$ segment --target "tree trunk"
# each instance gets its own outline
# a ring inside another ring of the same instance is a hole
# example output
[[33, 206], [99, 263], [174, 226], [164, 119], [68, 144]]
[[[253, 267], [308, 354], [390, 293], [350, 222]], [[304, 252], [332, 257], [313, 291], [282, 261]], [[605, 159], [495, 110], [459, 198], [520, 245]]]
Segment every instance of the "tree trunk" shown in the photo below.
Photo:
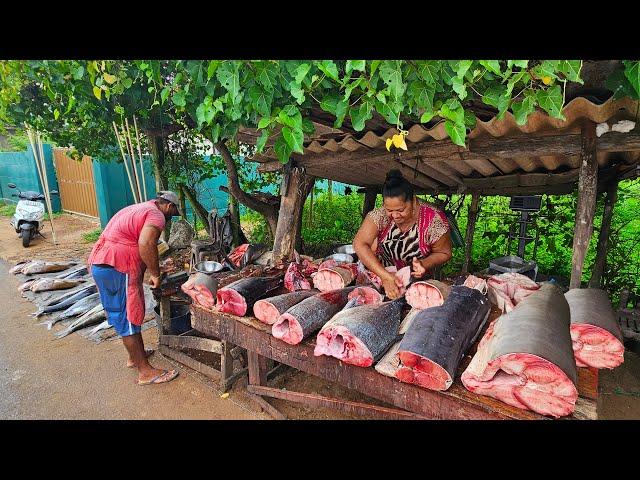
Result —
[[194, 211], [201, 220], [202, 221], [207, 232], [210, 232], [210, 228], [208, 218], [208, 212], [204, 206], [197, 200], [197, 193], [191, 188], [184, 184], [180, 184], [179, 187], [191, 204]]
[[263, 215], [267, 220], [274, 238], [276, 233], [278, 218], [278, 206], [270, 204], [257, 199], [256, 196], [248, 194], [242, 190], [239, 183], [237, 169], [235, 163], [231, 154], [224, 142], [219, 142], [214, 145], [221, 154], [226, 166], [228, 178], [228, 188], [221, 186], [219, 190], [226, 191], [238, 200], [237, 201]]
[[588, 248], [593, 229], [593, 219], [595, 208], [597, 190], [598, 165], [596, 156], [597, 150], [596, 123], [589, 121], [582, 129], [582, 139], [581, 164], [579, 176], [578, 193], [573, 246], [572, 269], [570, 288], [580, 288], [585, 256]]
[[330, 202], [331, 202], [333, 198], [332, 181], [333, 180], [328, 180], [328, 197]]
[[589, 284], [589, 288], [601, 288], [602, 278], [606, 265], [610, 229], [613, 215], [613, 211], [617, 198], [618, 181], [616, 180], [608, 185], [598, 242], [596, 258]]
[[[188, 221], [186, 210], [186, 198], [184, 192], [182, 188], [178, 188], [178, 192], [180, 204], [180, 208], [182, 212], [182, 218], [186, 221]], [[195, 228], [195, 223], [194, 225], [194, 230]]]
[[231, 224], [233, 236], [233, 247], [236, 247], [240, 245], [248, 242], [241, 228], [240, 222], [240, 218], [239, 205], [237, 200], [233, 195], [229, 195], [228, 206], [231, 213]]
[[472, 195], [472, 200], [468, 214], [468, 219], [465, 242], [465, 255], [462, 270], [463, 273], [468, 273], [471, 256], [474, 232], [479, 210], [479, 203], [480, 197], [479, 193], [475, 192]]
[[362, 216], [363, 220], [369, 212], [375, 208], [375, 204], [377, 197], [377, 193], [378, 193], [377, 189], [371, 188], [367, 188], [365, 191], [364, 203], [363, 205]]
[[298, 167], [292, 167], [285, 175], [284, 180], [285, 190], [281, 197], [281, 203], [274, 242], [273, 256], [274, 264], [284, 263], [292, 260], [297, 239], [300, 237], [300, 230], [302, 211], [305, 200], [315, 180], [314, 177], [307, 176], [302, 168]]

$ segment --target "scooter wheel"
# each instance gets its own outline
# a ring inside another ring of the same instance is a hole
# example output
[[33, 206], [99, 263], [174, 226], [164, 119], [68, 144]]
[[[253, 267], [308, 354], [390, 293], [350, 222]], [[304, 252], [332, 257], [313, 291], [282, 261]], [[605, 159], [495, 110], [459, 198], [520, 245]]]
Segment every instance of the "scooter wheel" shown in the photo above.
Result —
[[31, 238], [31, 232], [28, 230], [24, 230], [21, 232], [22, 240], [22, 244], [24, 248], [27, 248], [29, 246]]

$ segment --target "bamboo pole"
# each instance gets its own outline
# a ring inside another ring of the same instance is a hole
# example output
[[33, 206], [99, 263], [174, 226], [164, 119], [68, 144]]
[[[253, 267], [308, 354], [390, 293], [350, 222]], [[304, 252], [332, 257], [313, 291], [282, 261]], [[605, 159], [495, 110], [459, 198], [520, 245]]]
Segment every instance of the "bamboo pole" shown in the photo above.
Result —
[[44, 181], [45, 198], [49, 213], [49, 219], [52, 231], [54, 245], [57, 245], [57, 241], [54, 227], [53, 222], [53, 214], [50, 193], [47, 176], [46, 163], [43, 151], [43, 147], [41, 138], [38, 132], [36, 130], [36, 139], [39, 146], [40, 158], [42, 173]]
[[137, 142], [138, 151], [139, 155], [141, 172], [144, 197], [145, 201], [149, 200], [148, 199], [146, 188], [145, 176], [143, 163], [143, 159], [141, 151], [140, 143], [139, 130], [138, 130], [136, 117], [135, 114], [133, 118], [134, 120], [134, 124]]
[[115, 121], [113, 121], [113, 126], [116, 137], [117, 138], [121, 153], [125, 167], [130, 186], [134, 199], [135, 203], [137, 203], [135, 190], [129, 170], [124, 151], [118, 131], [116, 125]]
[[125, 118], [126, 130], [126, 134], [127, 144], [129, 149], [132, 166], [134, 174], [133, 175], [136, 183], [139, 201], [142, 201], [142, 194], [140, 185], [138, 172], [137, 172], [135, 155], [132, 142], [130, 129], [128, 122], [128, 118]]

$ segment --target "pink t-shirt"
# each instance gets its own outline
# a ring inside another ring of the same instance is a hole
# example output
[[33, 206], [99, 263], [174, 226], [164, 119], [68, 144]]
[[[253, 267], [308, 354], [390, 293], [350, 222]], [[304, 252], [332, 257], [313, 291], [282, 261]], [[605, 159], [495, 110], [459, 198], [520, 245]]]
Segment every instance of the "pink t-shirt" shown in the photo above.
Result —
[[126, 207], [116, 213], [108, 223], [92, 250], [88, 260], [88, 265], [95, 264], [105, 264], [113, 266], [117, 271], [137, 277], [144, 272], [144, 265], [138, 251], [138, 242], [142, 228], [146, 225], [152, 225], [162, 230], [165, 225], [165, 218], [163, 214], [157, 207], [153, 200]]

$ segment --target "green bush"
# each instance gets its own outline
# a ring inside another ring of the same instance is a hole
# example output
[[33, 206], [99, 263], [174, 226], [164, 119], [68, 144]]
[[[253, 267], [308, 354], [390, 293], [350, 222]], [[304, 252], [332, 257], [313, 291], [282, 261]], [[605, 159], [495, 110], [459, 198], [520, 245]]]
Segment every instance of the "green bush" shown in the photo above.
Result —
[[96, 242], [102, 232], [102, 228], [99, 228], [87, 233], [86, 233], [82, 235], [83, 240], [88, 243]]
[[15, 204], [0, 202], [0, 216], [11, 217], [14, 215], [16, 208], [16, 204]]

